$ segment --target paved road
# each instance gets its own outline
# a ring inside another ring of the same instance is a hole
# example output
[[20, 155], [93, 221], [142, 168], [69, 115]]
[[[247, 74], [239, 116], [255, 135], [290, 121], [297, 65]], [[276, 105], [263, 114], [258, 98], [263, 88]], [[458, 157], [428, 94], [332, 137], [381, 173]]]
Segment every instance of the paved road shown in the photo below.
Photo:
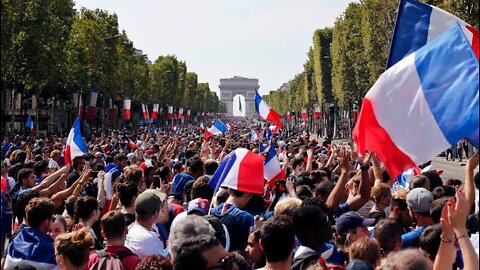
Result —
[[[435, 170], [442, 170], [444, 171], [441, 176], [442, 180], [447, 180], [452, 178], [457, 179], [464, 181], [466, 173], [465, 172], [466, 158], [461, 162], [457, 161], [459, 160], [453, 161], [446, 161], [445, 157], [436, 157], [432, 160], [432, 164]], [[334, 140], [334, 143], [346, 142], [346, 140]], [[316, 136], [312, 134], [311, 138], [316, 138]], [[320, 143], [324, 140], [319, 139]], [[475, 171], [476, 173], [478, 170], [478, 166]]]
[[[443, 180], [446, 180], [452, 178], [459, 179], [463, 181], [465, 178], [465, 173], [466, 175], [465, 169], [466, 161], [464, 158], [463, 162], [453, 161], [448, 161], [443, 157], [436, 157], [432, 160], [432, 164], [436, 170], [443, 170], [444, 172], [441, 176]], [[476, 172], [478, 171], [478, 167], [475, 171]]]

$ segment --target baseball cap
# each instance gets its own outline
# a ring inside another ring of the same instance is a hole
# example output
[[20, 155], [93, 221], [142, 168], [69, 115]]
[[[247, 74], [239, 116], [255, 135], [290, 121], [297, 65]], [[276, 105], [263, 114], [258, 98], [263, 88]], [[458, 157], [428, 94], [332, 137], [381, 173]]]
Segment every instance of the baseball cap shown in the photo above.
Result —
[[406, 200], [408, 207], [414, 212], [419, 213], [423, 213], [425, 214], [430, 212], [430, 207], [432, 203], [434, 200], [433, 194], [431, 192], [424, 188], [414, 188], [408, 192]]
[[353, 211], [352, 211], [345, 213], [339, 217], [336, 221], [336, 230], [338, 234], [342, 234], [346, 233], [350, 230], [361, 226], [365, 226], [366, 227], [371, 226], [375, 223], [375, 219], [366, 218], [368, 219], [366, 219], [361, 216], [357, 213]]
[[283, 141], [278, 141], [277, 143], [278, 147], [283, 147], [288, 145]]
[[135, 156], [135, 154], [134, 153], [131, 153], [127, 154], [128, 161], [130, 161], [131, 162]]
[[201, 198], [197, 198], [195, 199], [190, 201], [187, 206], [187, 214], [189, 214], [193, 211], [198, 211], [203, 215], [207, 215], [209, 210], [209, 201], [206, 199]]
[[159, 191], [155, 189], [147, 189], [147, 190], [138, 195], [138, 196], [135, 201], [135, 211], [137, 214], [144, 215], [151, 215], [165, 203], [166, 195], [166, 194]]

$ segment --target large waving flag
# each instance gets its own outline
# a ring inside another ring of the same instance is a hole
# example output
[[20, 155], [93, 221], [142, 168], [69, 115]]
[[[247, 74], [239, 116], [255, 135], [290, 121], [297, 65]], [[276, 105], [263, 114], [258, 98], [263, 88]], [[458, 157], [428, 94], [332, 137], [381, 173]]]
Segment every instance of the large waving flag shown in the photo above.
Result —
[[87, 110], [87, 120], [91, 121], [92, 120], [95, 118], [96, 106], [98, 94], [98, 89], [97, 87], [93, 87], [91, 93], [89, 106]]
[[259, 94], [257, 90], [256, 92], [255, 99], [255, 107], [258, 114], [263, 118], [268, 121], [270, 121], [274, 123], [278, 128], [282, 127], [280, 120], [280, 116], [265, 102]]
[[269, 151], [268, 149], [267, 155], [264, 162], [264, 175], [265, 179], [269, 182], [280, 179], [285, 179], [285, 172], [281, 169], [279, 161], [274, 147], [270, 141]]
[[414, 52], [433, 40], [456, 23], [459, 23], [469, 42], [472, 46], [478, 59], [479, 51], [478, 30], [457, 17], [439, 8], [412, 0], [401, 0], [399, 6], [398, 13], [393, 36], [387, 67], [389, 68], [409, 54]]
[[216, 192], [220, 186], [234, 189], [240, 191], [259, 194], [263, 194], [264, 188], [264, 159], [263, 157], [244, 148], [238, 148], [223, 158], [216, 171], [212, 177], [208, 185]]
[[443, 34], [414, 53], [406, 57], [382, 74], [364, 98], [362, 108], [353, 135], [358, 147], [359, 152], [363, 153], [367, 150], [375, 152], [380, 159], [385, 165], [390, 175], [394, 177], [417, 164], [422, 164], [428, 161], [437, 154], [468, 135], [478, 131], [479, 119], [479, 63], [469, 42], [458, 23]]
[[84, 155], [87, 151], [87, 148], [82, 137], [81, 132], [81, 128], [80, 119], [81, 118], [77, 117], [74, 123], [72, 128], [69, 133], [66, 144], [66, 147], [64, 151], [65, 161], [66, 164], [73, 164], [72, 162], [75, 157]]
[[214, 123], [213, 126], [208, 129], [204, 136], [206, 140], [207, 139], [214, 135], [220, 135], [228, 131], [228, 127], [221, 121], [217, 119]]

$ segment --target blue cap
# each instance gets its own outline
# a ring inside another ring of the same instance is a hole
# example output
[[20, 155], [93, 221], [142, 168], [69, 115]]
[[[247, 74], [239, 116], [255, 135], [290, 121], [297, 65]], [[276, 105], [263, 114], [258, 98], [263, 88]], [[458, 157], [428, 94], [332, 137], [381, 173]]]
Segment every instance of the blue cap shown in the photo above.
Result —
[[363, 226], [367, 227], [372, 225], [375, 223], [375, 219], [366, 219], [361, 216], [357, 213], [353, 211], [350, 211], [340, 216], [336, 221], [336, 230], [339, 235], [346, 233], [350, 230], [358, 227]]

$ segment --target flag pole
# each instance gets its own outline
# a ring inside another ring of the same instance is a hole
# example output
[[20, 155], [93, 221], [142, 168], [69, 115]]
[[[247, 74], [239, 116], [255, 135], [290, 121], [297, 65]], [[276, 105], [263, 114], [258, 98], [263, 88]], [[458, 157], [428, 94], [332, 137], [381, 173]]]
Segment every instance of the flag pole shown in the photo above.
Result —
[[213, 200], [216, 195], [221, 184], [221, 181], [220, 181], [225, 175], [225, 173], [230, 164], [232, 159], [232, 155], [229, 154], [226, 158], [228, 158], [227, 162], [225, 167], [224, 167], [219, 180], [216, 185], [211, 199], [210, 202], [210, 206], [209, 210], [208, 215], [210, 215], [213, 207]]

